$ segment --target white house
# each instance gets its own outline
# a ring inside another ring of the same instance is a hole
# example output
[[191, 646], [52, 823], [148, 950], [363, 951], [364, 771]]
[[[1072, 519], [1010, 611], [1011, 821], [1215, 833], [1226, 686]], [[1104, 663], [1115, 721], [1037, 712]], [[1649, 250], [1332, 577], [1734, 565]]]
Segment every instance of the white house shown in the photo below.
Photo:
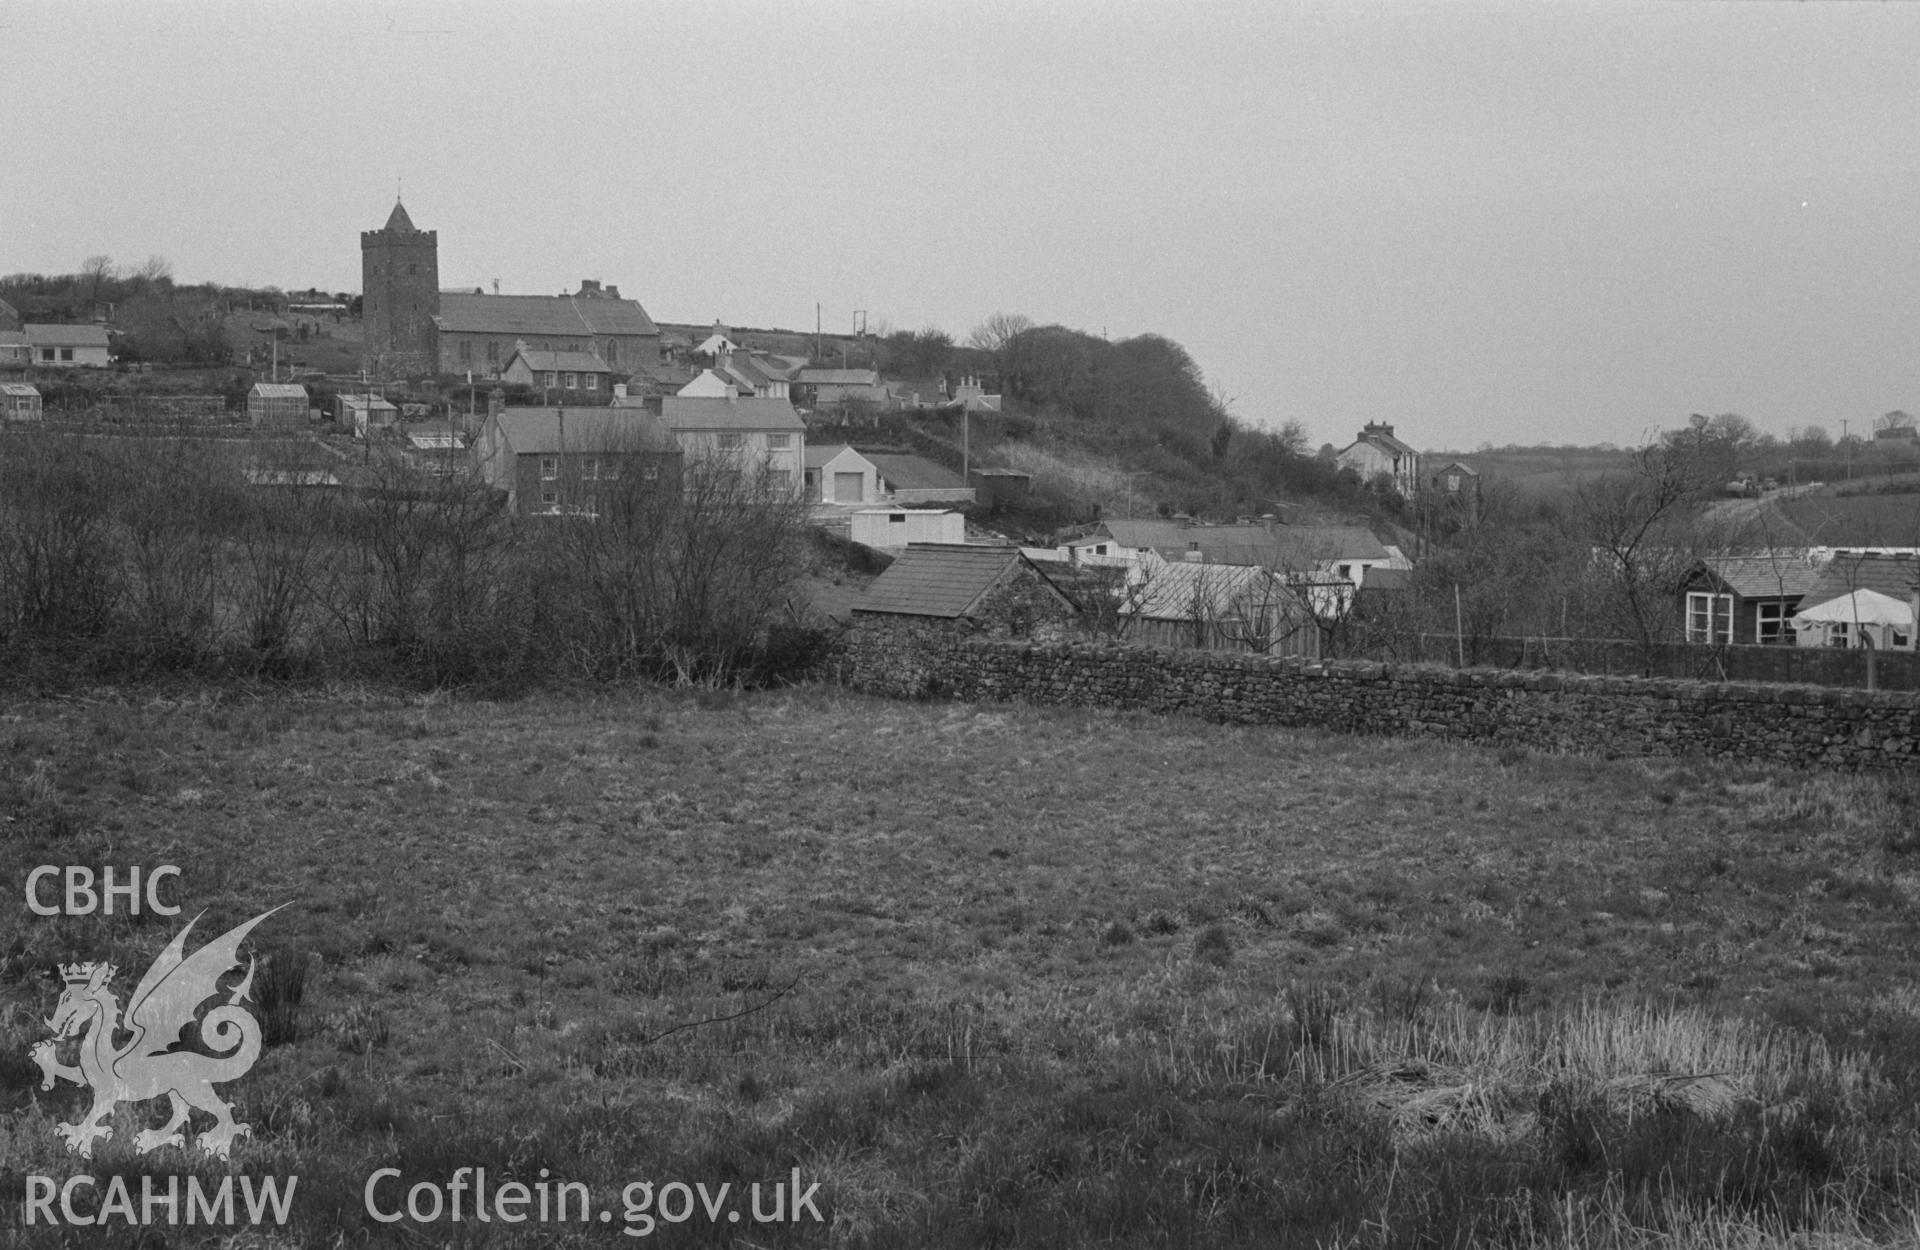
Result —
[[1343, 467], [1353, 469], [1364, 483], [1383, 473], [1390, 477], [1396, 490], [1404, 496], [1411, 497], [1419, 490], [1419, 455], [1411, 446], [1395, 437], [1393, 425], [1370, 421], [1364, 427], [1356, 441], [1337, 453], [1337, 461]]
[[107, 332], [104, 327], [92, 324], [27, 324], [22, 327], [26, 337], [31, 365], [42, 368], [106, 367], [111, 363]]
[[949, 510], [879, 509], [861, 509], [853, 513], [850, 522], [850, 537], [855, 542], [878, 548], [904, 548], [911, 543], [964, 544], [966, 539], [965, 518], [960, 512]]
[[662, 398], [662, 419], [681, 447], [690, 465], [719, 457], [731, 458], [743, 468], [761, 466], [773, 483], [799, 491], [804, 479], [805, 425], [787, 399], [716, 397], [675, 395]]

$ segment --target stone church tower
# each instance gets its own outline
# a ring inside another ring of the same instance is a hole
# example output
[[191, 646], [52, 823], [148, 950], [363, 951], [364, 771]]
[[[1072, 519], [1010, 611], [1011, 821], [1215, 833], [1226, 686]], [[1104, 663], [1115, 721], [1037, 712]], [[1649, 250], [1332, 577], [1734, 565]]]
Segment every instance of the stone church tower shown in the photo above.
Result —
[[432, 374], [436, 368], [433, 318], [439, 313], [439, 285], [437, 269], [437, 232], [417, 230], [398, 199], [384, 229], [362, 232], [364, 365], [373, 374], [384, 376]]

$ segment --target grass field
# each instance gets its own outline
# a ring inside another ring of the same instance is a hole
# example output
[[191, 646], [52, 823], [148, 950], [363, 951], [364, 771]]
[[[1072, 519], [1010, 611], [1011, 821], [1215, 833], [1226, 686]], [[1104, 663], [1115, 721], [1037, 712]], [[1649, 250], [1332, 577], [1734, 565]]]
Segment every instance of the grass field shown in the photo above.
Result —
[[[255, 1232], [167, 1229], [167, 1245], [595, 1245], [647, 1222], [620, 1201], [629, 1182], [813, 1186], [821, 1223], [658, 1222], [648, 1242], [729, 1246], [1766, 1246], [1910, 1244], [1920, 1236], [1919, 784], [1717, 764], [1556, 757], [1085, 712], [873, 701], [823, 689], [739, 696], [581, 690], [504, 703], [369, 695], [120, 694], [0, 706], [0, 854], [14, 899], [34, 864], [179, 864], [180, 917], [48, 918], [0, 909], [0, 1166], [12, 1225], [29, 1175], [139, 1175], [226, 1170], [172, 1146], [136, 1157], [131, 1141], [165, 1106], [125, 1107], [90, 1165], [65, 1152], [53, 1126], [83, 1109], [73, 1084], [43, 1094], [28, 1055], [60, 991], [56, 963], [112, 958], [121, 998], [185, 920], [204, 907], [194, 943], [285, 902], [257, 931], [257, 1003], [277, 1042], [225, 1093], [254, 1132], [234, 1147], [234, 1170], [300, 1177], [287, 1225]], [[382, 1203], [469, 1166], [499, 1178], [582, 1181], [611, 1224], [375, 1223], [362, 1188], [381, 1167], [400, 1169]], [[156, 1245], [118, 1222], [103, 1229], [13, 1229], [28, 1245]]]

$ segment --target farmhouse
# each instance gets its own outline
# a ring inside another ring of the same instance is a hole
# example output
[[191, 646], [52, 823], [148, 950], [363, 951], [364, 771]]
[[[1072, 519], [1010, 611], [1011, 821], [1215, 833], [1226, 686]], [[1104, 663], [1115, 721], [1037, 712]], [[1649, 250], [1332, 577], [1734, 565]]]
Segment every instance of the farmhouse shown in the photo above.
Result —
[[247, 407], [250, 424], [256, 428], [304, 429], [310, 419], [310, 397], [304, 385], [292, 383], [256, 383], [248, 392]]
[[1077, 605], [1014, 547], [924, 545], [907, 547], [868, 588], [864, 598], [853, 607], [854, 627], [872, 637], [877, 633], [909, 635], [921, 629], [958, 630], [990, 637], [1057, 638], [1078, 618]]
[[616, 491], [677, 486], [683, 455], [660, 419], [635, 409], [508, 408], [489, 414], [470, 450], [473, 466], [481, 479], [506, 495], [509, 509], [522, 515], [597, 514], [607, 496]]

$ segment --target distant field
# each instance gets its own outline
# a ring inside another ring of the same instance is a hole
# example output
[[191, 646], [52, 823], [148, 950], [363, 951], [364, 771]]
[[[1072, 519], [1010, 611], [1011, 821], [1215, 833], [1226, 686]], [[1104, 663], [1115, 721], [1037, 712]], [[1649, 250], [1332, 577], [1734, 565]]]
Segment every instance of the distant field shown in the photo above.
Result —
[[1845, 496], [1822, 492], [1779, 501], [1778, 508], [1816, 544], [1849, 545], [1920, 546], [1920, 494], [1857, 495]]
[[[0, 859], [9, 891], [38, 863], [181, 865], [182, 921], [206, 907], [194, 943], [283, 902], [257, 932], [268, 996], [297, 1033], [226, 1091], [254, 1131], [233, 1156], [248, 1173], [298, 1174], [293, 1222], [264, 1241], [169, 1229], [167, 1245], [586, 1244], [586, 1227], [372, 1223], [361, 1190], [377, 1167], [443, 1185], [457, 1167], [585, 1182], [621, 1228], [627, 1182], [816, 1183], [824, 1224], [660, 1224], [649, 1243], [750, 1246], [1787, 1246], [1798, 1229], [1856, 1246], [1918, 1235], [1920, 1101], [1920, 784], [1704, 763], [1563, 758], [1100, 713], [875, 701], [828, 691], [684, 697], [584, 689], [508, 703], [373, 696], [112, 695], [0, 706]], [[112, 957], [123, 996], [178, 926], [166, 918], [43, 918], [0, 911], [0, 1189], [17, 1212], [25, 1173], [73, 1173], [53, 1129], [81, 1108], [73, 1085], [44, 1095], [26, 1058], [58, 996], [55, 963]], [[125, 1111], [91, 1172], [169, 1171], [188, 1165], [172, 1146], [136, 1161]], [[303, 997], [288, 1001], [286, 969], [306, 969]], [[136, 1245], [112, 1226], [84, 1244]], [[25, 1245], [71, 1244], [36, 1228]]]

